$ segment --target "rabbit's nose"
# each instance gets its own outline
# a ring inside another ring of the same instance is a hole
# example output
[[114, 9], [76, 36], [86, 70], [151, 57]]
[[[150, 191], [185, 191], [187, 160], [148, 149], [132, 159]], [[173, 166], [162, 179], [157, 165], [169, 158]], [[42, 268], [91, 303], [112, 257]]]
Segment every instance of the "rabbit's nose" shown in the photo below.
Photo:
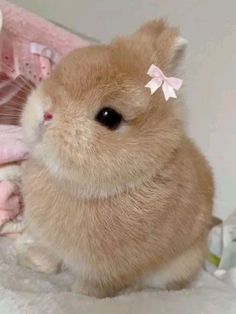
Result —
[[44, 119], [45, 123], [47, 121], [49, 121], [53, 119], [53, 115], [49, 112], [45, 112], [44, 115]]

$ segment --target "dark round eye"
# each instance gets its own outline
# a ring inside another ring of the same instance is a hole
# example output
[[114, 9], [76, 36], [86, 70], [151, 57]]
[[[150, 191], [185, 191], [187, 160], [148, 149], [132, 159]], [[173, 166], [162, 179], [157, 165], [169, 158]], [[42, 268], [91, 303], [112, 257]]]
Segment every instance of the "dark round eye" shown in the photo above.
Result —
[[122, 115], [113, 109], [108, 107], [105, 107], [99, 111], [96, 117], [96, 121], [98, 122], [105, 127], [111, 130], [114, 130], [118, 128], [121, 123], [122, 119]]

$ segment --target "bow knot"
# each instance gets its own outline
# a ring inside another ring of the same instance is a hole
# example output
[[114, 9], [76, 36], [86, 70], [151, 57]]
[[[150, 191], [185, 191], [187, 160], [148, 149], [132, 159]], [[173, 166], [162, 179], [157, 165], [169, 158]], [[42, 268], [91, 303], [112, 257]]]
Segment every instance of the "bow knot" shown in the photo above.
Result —
[[162, 71], [156, 65], [152, 64], [149, 69], [147, 73], [152, 79], [144, 86], [151, 89], [151, 94], [152, 94], [162, 86], [162, 88], [165, 98], [166, 102], [170, 98], [177, 98], [176, 93], [175, 95], [175, 90], [179, 90], [182, 86], [183, 80], [173, 77], [166, 77]]

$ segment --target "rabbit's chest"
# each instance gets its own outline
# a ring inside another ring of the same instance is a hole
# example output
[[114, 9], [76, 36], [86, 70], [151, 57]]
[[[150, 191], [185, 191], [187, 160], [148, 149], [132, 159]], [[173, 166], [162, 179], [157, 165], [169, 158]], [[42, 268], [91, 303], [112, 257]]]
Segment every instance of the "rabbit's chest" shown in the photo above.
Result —
[[[75, 198], [57, 187], [44, 175], [39, 181], [37, 173], [32, 171], [23, 177], [23, 190], [25, 202], [25, 214], [26, 222], [32, 234], [44, 244], [44, 243], [54, 251], [74, 269], [80, 269], [82, 273], [100, 272], [105, 273], [108, 268], [107, 263], [123, 265], [125, 270], [129, 266], [124, 262], [129, 260], [131, 262], [133, 257], [135, 264], [137, 260], [132, 252], [141, 252], [145, 251], [148, 259], [154, 254], [152, 248], [162, 236], [163, 228], [156, 226], [164, 226], [160, 223], [161, 215], [154, 211], [157, 202], [148, 197], [146, 193], [139, 193], [133, 196], [127, 195], [104, 200], [82, 200]], [[32, 189], [32, 182], [37, 182]]]
[[[68, 260], [68, 262], [76, 260], [82, 269], [88, 266], [84, 265], [96, 264], [96, 260], [102, 261], [106, 259], [108, 255], [111, 260], [116, 260], [118, 252], [125, 251], [125, 247], [133, 244], [137, 246], [139, 242], [145, 240], [146, 235], [144, 219], [142, 219], [142, 215], [137, 212], [129, 216], [125, 210], [114, 203], [97, 201], [98, 202], [86, 202], [71, 198], [54, 191], [45, 187], [45, 191], [42, 194], [42, 187], [40, 188], [41, 194], [36, 188], [26, 195], [26, 216], [27, 222], [36, 237], [42, 240], [53, 249], [56, 249], [63, 258]], [[45, 198], [41, 198], [44, 193]]]

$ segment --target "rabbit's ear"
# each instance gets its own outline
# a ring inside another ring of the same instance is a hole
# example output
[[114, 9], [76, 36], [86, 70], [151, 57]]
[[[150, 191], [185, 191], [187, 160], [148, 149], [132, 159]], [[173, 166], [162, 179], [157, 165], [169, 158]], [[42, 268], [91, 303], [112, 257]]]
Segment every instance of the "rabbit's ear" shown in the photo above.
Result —
[[135, 47], [135, 50], [140, 52], [140, 54], [147, 64], [148, 65], [155, 64], [165, 71], [170, 72], [171, 75], [176, 72], [176, 69], [181, 65], [187, 43], [185, 39], [179, 36], [179, 31], [175, 28], [168, 27], [163, 20], [149, 22], [142, 27], [128, 39], [132, 42], [132, 46]]

